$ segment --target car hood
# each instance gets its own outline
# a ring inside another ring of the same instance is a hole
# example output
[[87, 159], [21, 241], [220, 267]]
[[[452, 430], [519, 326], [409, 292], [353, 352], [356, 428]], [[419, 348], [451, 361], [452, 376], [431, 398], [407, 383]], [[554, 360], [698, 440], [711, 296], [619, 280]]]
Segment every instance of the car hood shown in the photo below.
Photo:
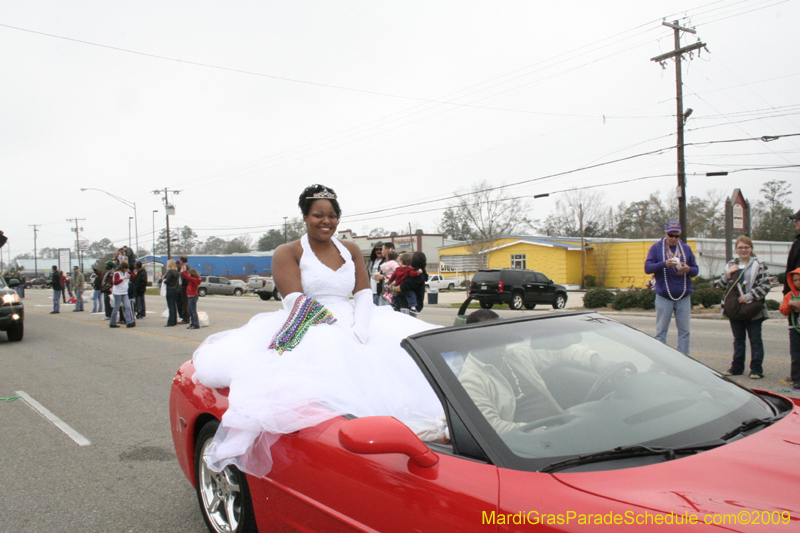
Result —
[[[732, 443], [688, 457], [649, 466], [600, 472], [574, 473], [565, 472], [552, 474], [557, 480], [573, 488], [598, 496], [643, 507], [651, 510], [677, 514], [690, 513], [698, 515], [733, 515], [742, 511], [789, 512], [793, 521], [800, 521], [800, 497], [797, 492], [800, 482], [800, 470], [796, 465], [800, 464], [800, 401], [793, 401], [794, 407], [791, 413], [771, 426]], [[741, 530], [741, 526], [733, 526], [733, 530], [754, 531], [752, 524]], [[761, 525], [760, 531], [770, 530], [769, 525]]]

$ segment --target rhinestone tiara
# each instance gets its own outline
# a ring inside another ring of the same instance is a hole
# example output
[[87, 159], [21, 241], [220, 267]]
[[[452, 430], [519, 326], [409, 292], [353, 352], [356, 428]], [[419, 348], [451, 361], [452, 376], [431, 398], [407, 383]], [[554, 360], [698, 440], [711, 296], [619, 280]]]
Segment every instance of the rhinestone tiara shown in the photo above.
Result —
[[337, 199], [337, 195], [332, 192], [327, 190], [323, 190], [305, 198], [308, 199]]

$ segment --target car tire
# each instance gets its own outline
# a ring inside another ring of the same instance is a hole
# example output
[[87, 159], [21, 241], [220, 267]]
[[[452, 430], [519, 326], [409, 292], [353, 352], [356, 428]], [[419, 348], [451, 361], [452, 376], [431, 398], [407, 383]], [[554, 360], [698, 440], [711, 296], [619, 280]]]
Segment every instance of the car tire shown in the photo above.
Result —
[[567, 298], [565, 294], [556, 294], [556, 296], [552, 306], [553, 306], [554, 309], [562, 309], [566, 307]]
[[525, 303], [524, 305], [525, 309], [529, 310], [533, 310], [536, 306], [536, 304], [530, 303]]
[[263, 292], [259, 292], [258, 294], [261, 299], [265, 301], [269, 300], [272, 298], [272, 294], [271, 293]]
[[203, 297], [205, 297], [207, 293], [207, 289], [205, 288], [198, 288], [197, 292], [198, 296]]
[[7, 331], [7, 335], [8, 341], [13, 342], [17, 342], [22, 340], [24, 335], [24, 325], [21, 321], [11, 326]]
[[281, 301], [281, 296], [277, 289], [277, 288], [273, 290], [272, 297], [277, 301]]
[[454, 290], [455, 286], [453, 283], [449, 283], [446, 289], [451, 291]]
[[243, 292], [242, 289], [238, 288], [236, 289], [235, 289], [233, 294], [238, 297], [238, 296], [242, 296]]
[[510, 309], [515, 310], [522, 310], [524, 306], [524, 298], [522, 293], [517, 292], [512, 294], [511, 299], [508, 304]]
[[228, 466], [218, 473], [209, 468], [203, 458], [204, 453], [212, 441], [219, 425], [218, 421], [214, 420], [203, 426], [198, 436], [195, 451], [195, 481], [196, 493], [203, 517], [210, 531], [217, 533], [258, 533], [246, 476], [234, 466]]
[[480, 301], [480, 307], [483, 309], [490, 309], [494, 306], [493, 302], [484, 301]]

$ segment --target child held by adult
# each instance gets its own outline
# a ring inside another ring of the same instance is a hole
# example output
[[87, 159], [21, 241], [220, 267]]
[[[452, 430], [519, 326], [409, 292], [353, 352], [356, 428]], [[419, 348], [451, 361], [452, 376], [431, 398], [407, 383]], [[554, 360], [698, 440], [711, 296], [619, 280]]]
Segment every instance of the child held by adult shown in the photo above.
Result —
[[[422, 269], [416, 269], [411, 266], [412, 253], [405, 252], [399, 255], [399, 260], [400, 266], [397, 267], [391, 277], [387, 279], [387, 283], [400, 287], [403, 282], [409, 277], [417, 277], [422, 273]], [[408, 304], [409, 310], [417, 314], [417, 296], [415, 291], [400, 291]]]

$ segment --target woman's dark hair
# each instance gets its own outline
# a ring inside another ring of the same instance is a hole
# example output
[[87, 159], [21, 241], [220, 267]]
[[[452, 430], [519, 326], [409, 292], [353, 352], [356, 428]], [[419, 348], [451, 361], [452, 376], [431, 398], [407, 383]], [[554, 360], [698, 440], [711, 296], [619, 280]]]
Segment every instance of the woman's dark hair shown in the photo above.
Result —
[[372, 250], [370, 256], [370, 260], [371, 262], [375, 262], [377, 258], [377, 254], [378, 250], [382, 251], [382, 247], [380, 246], [374, 246]]
[[425, 269], [427, 265], [427, 261], [426, 256], [424, 252], [418, 251], [413, 253], [411, 263], [411, 267], [415, 269]]
[[337, 217], [341, 217], [341, 210], [337, 200], [335, 192], [330, 188], [319, 184], [315, 184], [306, 188], [300, 195], [298, 204], [304, 217], [309, 215], [312, 203], [317, 199], [325, 199], [330, 201], [337, 216]]

